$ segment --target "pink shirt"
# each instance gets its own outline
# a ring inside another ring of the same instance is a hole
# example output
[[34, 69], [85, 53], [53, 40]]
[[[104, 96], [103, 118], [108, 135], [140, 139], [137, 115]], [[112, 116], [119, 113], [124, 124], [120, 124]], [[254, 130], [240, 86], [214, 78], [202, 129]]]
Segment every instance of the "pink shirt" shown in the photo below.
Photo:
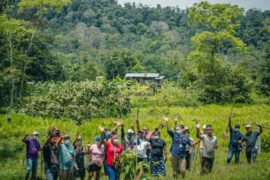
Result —
[[102, 165], [103, 161], [104, 153], [104, 145], [102, 145], [99, 147], [98, 148], [97, 144], [93, 144], [93, 146], [92, 144], [89, 150], [91, 154], [91, 164], [97, 164]]

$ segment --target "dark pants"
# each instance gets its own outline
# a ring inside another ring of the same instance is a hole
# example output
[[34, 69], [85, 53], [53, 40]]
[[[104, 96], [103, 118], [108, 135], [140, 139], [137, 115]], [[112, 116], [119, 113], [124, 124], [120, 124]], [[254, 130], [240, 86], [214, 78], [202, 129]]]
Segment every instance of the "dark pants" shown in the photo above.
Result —
[[229, 150], [227, 158], [227, 164], [229, 164], [234, 154], [235, 158], [235, 164], [238, 164], [239, 162], [240, 155], [240, 151], [232, 149], [233, 148], [229, 148]]
[[201, 172], [202, 176], [204, 174], [210, 173], [212, 170], [214, 162], [214, 158], [202, 157], [202, 168]]
[[82, 154], [78, 154], [76, 157], [76, 161], [78, 168], [75, 172], [76, 177], [78, 177], [82, 179], [83, 180], [85, 176], [85, 172], [84, 161], [84, 154], [80, 153]]
[[191, 159], [191, 155], [190, 151], [186, 151], [186, 157], [185, 155], [186, 165], [186, 170], [189, 171], [190, 169]]
[[256, 161], [257, 151], [258, 150], [254, 149], [252, 150], [246, 150], [246, 155], [247, 161], [250, 165], [252, 160], [254, 163]]

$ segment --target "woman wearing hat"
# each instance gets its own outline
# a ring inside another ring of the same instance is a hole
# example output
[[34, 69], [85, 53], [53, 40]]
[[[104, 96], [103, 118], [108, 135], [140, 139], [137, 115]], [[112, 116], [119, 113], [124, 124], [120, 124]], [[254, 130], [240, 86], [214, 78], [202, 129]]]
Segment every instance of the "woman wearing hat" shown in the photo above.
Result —
[[102, 168], [104, 156], [104, 145], [101, 144], [101, 140], [100, 136], [97, 135], [95, 138], [95, 144], [92, 145], [88, 147], [88, 152], [90, 155], [90, 163], [88, 167], [89, 178], [88, 179], [90, 180], [94, 175], [95, 173], [95, 179], [98, 180], [100, 179], [100, 172]]
[[26, 172], [25, 179], [28, 179], [30, 175], [30, 173], [32, 173], [31, 176], [32, 176], [31, 179], [35, 179], [36, 177], [36, 172], [38, 164], [38, 151], [39, 151], [41, 147], [39, 141], [38, 142], [39, 133], [36, 131], [35, 130], [32, 134], [32, 138], [28, 138], [28, 134], [26, 134], [22, 140], [26, 145], [26, 156], [27, 168]]

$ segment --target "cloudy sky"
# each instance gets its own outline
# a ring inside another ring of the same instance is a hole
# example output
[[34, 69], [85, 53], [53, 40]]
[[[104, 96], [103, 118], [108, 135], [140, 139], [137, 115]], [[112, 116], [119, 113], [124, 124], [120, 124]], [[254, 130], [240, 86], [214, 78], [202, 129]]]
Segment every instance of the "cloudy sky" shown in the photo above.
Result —
[[[155, 6], [158, 4], [160, 4], [162, 6], [178, 6], [181, 8], [185, 8], [191, 6], [193, 3], [201, 1], [199, 0], [119, 0], [117, 1], [121, 4], [123, 4], [126, 2], [134, 2], [138, 4], [141, 3], [145, 5], [154, 6]], [[207, 0], [211, 3], [227, 3], [236, 4], [240, 6], [245, 8], [245, 10], [253, 8], [255, 8], [263, 10], [270, 10], [270, 0]]]

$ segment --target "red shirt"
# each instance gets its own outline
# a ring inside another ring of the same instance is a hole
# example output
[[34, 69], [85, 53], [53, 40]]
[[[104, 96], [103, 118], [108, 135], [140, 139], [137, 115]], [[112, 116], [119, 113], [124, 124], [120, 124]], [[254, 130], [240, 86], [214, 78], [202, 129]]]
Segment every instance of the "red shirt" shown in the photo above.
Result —
[[123, 146], [121, 145], [114, 146], [111, 142], [107, 142], [106, 145], [105, 151], [106, 155], [105, 158], [106, 156], [106, 164], [110, 166], [113, 166], [113, 161], [117, 158], [119, 154], [123, 152]]

